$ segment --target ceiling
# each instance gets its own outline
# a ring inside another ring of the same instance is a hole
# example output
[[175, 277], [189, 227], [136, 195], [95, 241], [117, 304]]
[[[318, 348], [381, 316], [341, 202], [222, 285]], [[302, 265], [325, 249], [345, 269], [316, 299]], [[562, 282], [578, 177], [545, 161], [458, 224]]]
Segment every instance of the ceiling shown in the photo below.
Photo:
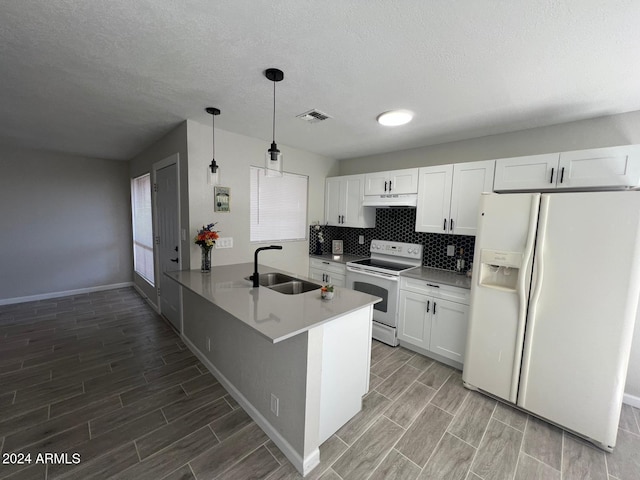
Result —
[[[265, 150], [271, 138], [273, 84], [261, 74], [268, 66], [283, 69], [285, 80], [277, 84], [277, 142], [339, 159], [356, 157], [636, 110], [640, 110], [640, 2], [636, 0], [463, 0], [457, 1], [393, 0], [269, 0], [111, 0], [107, 2], [67, 0], [2, 0], [0, 6], [0, 142], [102, 158], [129, 160], [187, 118], [210, 124], [211, 118], [203, 109], [210, 105], [222, 110], [215, 127], [265, 140]], [[415, 111], [414, 121], [403, 127], [382, 127], [374, 120], [379, 113], [396, 107]], [[296, 115], [315, 108], [333, 117], [315, 125], [296, 119]]]

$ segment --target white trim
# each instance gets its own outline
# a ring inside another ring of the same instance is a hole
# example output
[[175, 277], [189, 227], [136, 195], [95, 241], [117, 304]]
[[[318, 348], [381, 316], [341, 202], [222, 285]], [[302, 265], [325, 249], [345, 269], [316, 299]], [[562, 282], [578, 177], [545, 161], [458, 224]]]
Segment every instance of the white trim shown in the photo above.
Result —
[[208, 369], [231, 395], [285, 455], [297, 470], [304, 476], [310, 472], [320, 463], [319, 452], [319, 447], [304, 458], [298, 453], [280, 433], [277, 429], [270, 424], [267, 420], [242, 394], [206, 357], [185, 335], [181, 335], [182, 339], [192, 352]]
[[625, 393], [623, 396], [623, 403], [624, 403], [633, 407], [638, 408], [640, 409], [640, 397]]
[[74, 295], [89, 293], [106, 290], [109, 290], [134, 286], [133, 282], [124, 282], [122, 283], [97, 286], [65, 291], [47, 293], [21, 297], [17, 297], [4, 299], [0, 299], [0, 305], [4, 305], [29, 302], [34, 301], [49, 299]]
[[[158, 306], [154, 304], [151, 300], [138, 285], [134, 282], [133, 283], [133, 287], [137, 292], [147, 303], [156, 313], [160, 314]], [[139, 277], [142, 278], [144, 277]]]

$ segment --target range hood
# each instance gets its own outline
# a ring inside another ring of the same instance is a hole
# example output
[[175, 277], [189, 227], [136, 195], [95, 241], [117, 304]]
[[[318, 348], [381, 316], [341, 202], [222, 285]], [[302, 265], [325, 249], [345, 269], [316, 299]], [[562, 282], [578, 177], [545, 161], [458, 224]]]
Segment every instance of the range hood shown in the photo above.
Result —
[[384, 208], [395, 207], [417, 207], [417, 194], [384, 194], [382, 195], [365, 195], [364, 197], [363, 206], [368, 207]]

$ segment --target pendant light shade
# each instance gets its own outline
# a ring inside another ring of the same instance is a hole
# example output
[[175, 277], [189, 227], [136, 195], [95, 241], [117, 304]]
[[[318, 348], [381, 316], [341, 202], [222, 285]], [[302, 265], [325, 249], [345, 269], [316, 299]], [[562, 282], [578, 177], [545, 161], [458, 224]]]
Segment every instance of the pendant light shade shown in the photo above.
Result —
[[270, 68], [265, 70], [264, 74], [267, 79], [273, 82], [273, 133], [271, 145], [265, 156], [265, 172], [267, 176], [281, 176], [283, 171], [283, 154], [278, 148], [275, 139], [276, 111], [276, 100], [275, 89], [276, 83], [282, 81], [284, 77], [284, 73], [280, 70], [275, 68]]
[[212, 115], [213, 120], [212, 123], [212, 143], [213, 151], [212, 160], [210, 164], [207, 168], [207, 183], [210, 185], [219, 185], [219, 167], [215, 160], [215, 116], [220, 114], [222, 112], [218, 109], [213, 107], [206, 107], [206, 112]]

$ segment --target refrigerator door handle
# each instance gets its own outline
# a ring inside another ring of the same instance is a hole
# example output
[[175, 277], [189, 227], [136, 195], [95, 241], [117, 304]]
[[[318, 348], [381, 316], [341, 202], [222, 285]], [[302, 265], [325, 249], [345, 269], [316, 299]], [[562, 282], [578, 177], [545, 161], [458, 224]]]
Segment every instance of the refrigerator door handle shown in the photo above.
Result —
[[534, 278], [536, 282], [532, 285], [533, 291], [531, 296], [527, 326], [527, 335], [524, 342], [524, 353], [522, 361], [522, 365], [520, 383], [520, 390], [518, 394], [518, 405], [522, 404], [526, 396], [528, 384], [528, 375], [531, 353], [533, 333], [535, 328], [537, 307], [541, 294], [544, 277], [544, 249], [546, 237], [547, 223], [549, 207], [549, 196], [543, 196], [541, 201], [540, 208], [537, 240], [535, 248], [535, 256], [536, 260], [535, 264], [536, 274]]
[[522, 360], [522, 348], [524, 341], [524, 335], [527, 318], [528, 294], [526, 287], [526, 281], [531, 277], [527, 273], [532, 263], [537, 230], [538, 218], [538, 213], [540, 206], [540, 194], [532, 196], [531, 203], [527, 238], [523, 255], [522, 267], [519, 274], [517, 287], [518, 303], [518, 313], [516, 335], [516, 344], [521, 348], [516, 348], [514, 362], [514, 367], [511, 380], [511, 386], [509, 400], [514, 403], [516, 402], [518, 390], [518, 384], [520, 380], [520, 368]]

